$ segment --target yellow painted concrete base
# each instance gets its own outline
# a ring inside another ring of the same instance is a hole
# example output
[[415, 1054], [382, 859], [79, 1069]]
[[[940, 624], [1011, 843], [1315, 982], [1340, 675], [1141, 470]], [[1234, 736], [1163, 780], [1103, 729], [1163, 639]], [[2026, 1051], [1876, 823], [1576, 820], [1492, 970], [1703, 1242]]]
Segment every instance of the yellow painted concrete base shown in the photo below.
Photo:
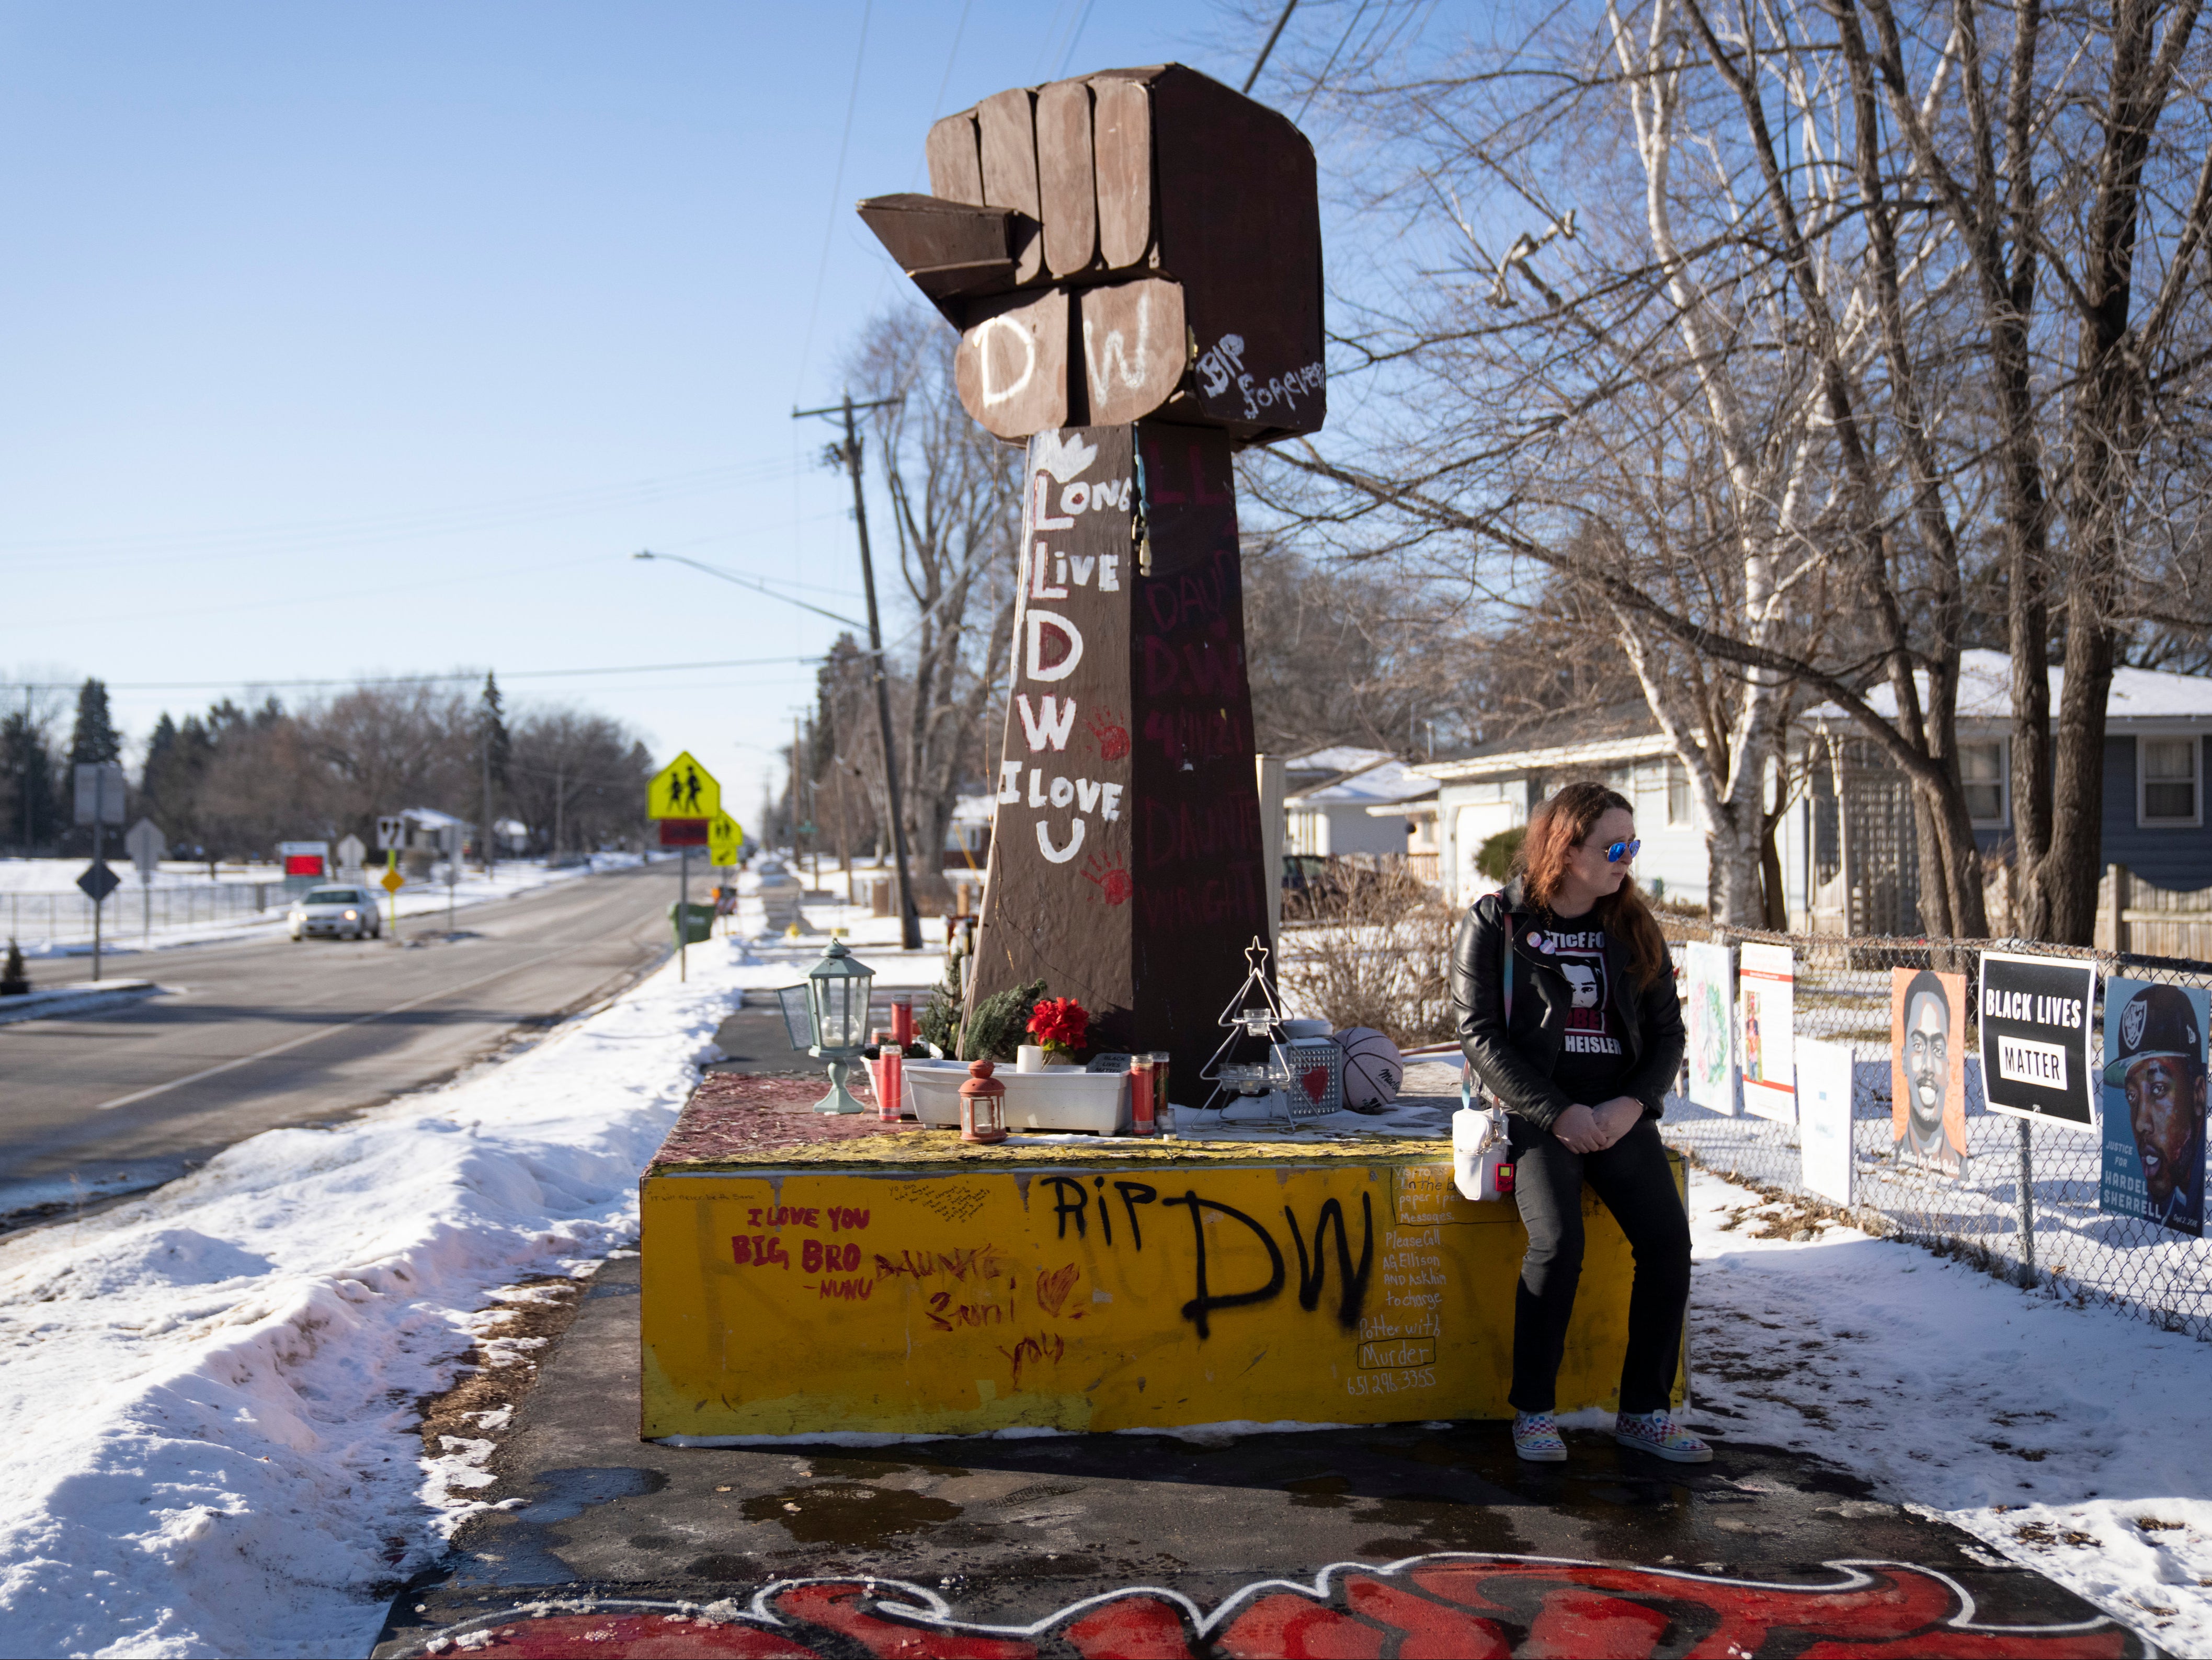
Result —
[[[1511, 1203], [1469, 1204], [1453, 1189], [1449, 1167], [1426, 1154], [1297, 1163], [1084, 1162], [951, 1172], [821, 1167], [653, 1173], [642, 1182], [643, 1436], [722, 1437], [841, 1433], [970, 1433], [1019, 1427], [1102, 1431], [1228, 1422], [1337, 1423], [1508, 1416], [1513, 1297], [1526, 1237]], [[1611, 1215], [1585, 1193], [1585, 1268], [1559, 1382], [1559, 1409], [1613, 1406], [1625, 1336], [1631, 1253]]]

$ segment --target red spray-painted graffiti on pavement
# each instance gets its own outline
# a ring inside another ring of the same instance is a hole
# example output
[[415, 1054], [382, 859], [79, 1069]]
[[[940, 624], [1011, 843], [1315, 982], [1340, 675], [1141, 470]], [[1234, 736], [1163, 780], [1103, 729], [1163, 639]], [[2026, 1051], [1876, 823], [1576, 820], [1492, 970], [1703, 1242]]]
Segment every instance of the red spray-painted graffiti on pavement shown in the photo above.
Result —
[[1905, 1564], [1835, 1561], [1825, 1583], [1768, 1584], [1668, 1571], [1492, 1556], [1433, 1554], [1380, 1568], [1337, 1564], [1307, 1584], [1270, 1579], [1247, 1585], [1209, 1614], [1175, 1591], [1134, 1586], [1079, 1601], [1028, 1627], [963, 1622], [934, 1591], [894, 1580], [783, 1581], [763, 1589], [744, 1609], [603, 1599], [580, 1613], [575, 1601], [516, 1609], [440, 1634], [475, 1657], [649, 1654], [677, 1660], [805, 1660], [833, 1656], [958, 1657], [960, 1660], [1243, 1660], [1243, 1657], [1613, 1657], [1786, 1655], [1815, 1660], [1872, 1656], [2079, 1660], [2144, 1654], [2134, 1634], [2103, 1618], [2064, 1626], [1983, 1623], [1968, 1593], [1944, 1573]]

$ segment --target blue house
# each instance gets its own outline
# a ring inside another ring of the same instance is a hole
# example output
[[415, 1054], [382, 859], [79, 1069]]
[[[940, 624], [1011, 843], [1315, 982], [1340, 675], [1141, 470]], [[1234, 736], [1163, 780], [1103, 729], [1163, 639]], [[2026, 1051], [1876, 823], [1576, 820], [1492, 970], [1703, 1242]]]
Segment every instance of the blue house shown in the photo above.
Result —
[[[1640, 702], [1581, 712], [1549, 729], [1408, 770], [1433, 779], [1442, 884], [1451, 902], [1466, 905], [1494, 885], [1475, 869], [1475, 855], [1487, 836], [1524, 823], [1531, 809], [1562, 784], [1588, 778], [1618, 789], [1635, 803], [1643, 849], [1638, 872], [1647, 890], [1701, 907], [1708, 900], [1710, 873], [1704, 825], [1685, 767]], [[1909, 781], [1838, 707], [1820, 704], [1794, 720], [1785, 787], [1790, 801], [1775, 833], [1791, 929], [1797, 932], [1909, 934], [1919, 931], [1917, 848]], [[2212, 887], [2212, 833], [2205, 820], [2206, 774], [2212, 760], [2212, 678], [2124, 668], [2116, 671], [2108, 706], [2102, 858], [2129, 873], [2140, 903], [2142, 885], [2191, 895]], [[1981, 846], [1999, 856], [2011, 842], [2009, 658], [2002, 652], [1978, 650], [1963, 652], [1957, 724], [1961, 777]], [[1991, 926], [2003, 932], [2004, 880], [1993, 884]], [[1878, 713], [1893, 715], [1893, 696], [1885, 685], [1867, 694]], [[2185, 945], [2145, 945], [2139, 934], [2136, 948], [2203, 954]], [[2063, 671], [2051, 669], [2052, 708], [2057, 709]]]

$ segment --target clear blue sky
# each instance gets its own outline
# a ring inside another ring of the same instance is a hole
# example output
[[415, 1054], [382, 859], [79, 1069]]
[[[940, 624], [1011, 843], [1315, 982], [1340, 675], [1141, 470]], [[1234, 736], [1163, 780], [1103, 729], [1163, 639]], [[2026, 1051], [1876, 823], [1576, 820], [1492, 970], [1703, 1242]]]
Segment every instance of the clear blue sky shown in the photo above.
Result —
[[[847, 341], [904, 286], [848, 209], [854, 197], [921, 185], [920, 148], [929, 120], [1004, 87], [1105, 66], [1179, 59], [1237, 83], [1259, 41], [1235, 12], [1178, 0], [889, 0], [863, 4], [393, 3], [355, 6], [217, 2], [0, 6], [0, 674], [112, 682], [118, 719], [137, 742], [163, 706], [179, 712], [260, 682], [494, 666], [511, 695], [583, 700], [633, 723], [661, 754], [686, 746], [720, 774], [733, 807], [750, 817], [799, 706], [836, 625], [678, 566], [632, 562], [646, 546], [810, 585], [829, 609], [858, 614], [856, 560], [843, 483], [815, 461], [828, 428], [788, 419], [794, 403], [830, 402]], [[783, 660], [706, 672], [537, 680], [532, 670], [758, 657]], [[1342, 4], [1301, 6], [1291, 32], [1335, 33]], [[220, 682], [207, 690], [121, 688], [177, 681]], [[849, 100], [854, 114], [841, 186], [837, 162]]]

